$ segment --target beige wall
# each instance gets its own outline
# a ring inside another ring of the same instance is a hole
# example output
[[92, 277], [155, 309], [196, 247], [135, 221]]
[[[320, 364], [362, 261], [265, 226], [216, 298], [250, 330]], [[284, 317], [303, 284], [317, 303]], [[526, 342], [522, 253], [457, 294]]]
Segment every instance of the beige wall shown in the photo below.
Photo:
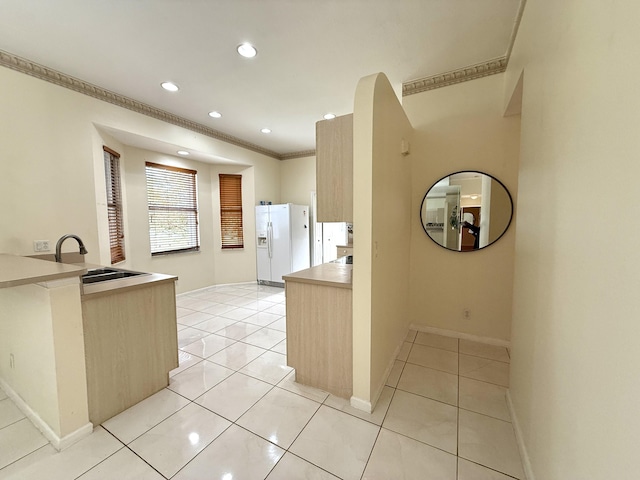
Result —
[[[125, 197], [132, 201], [126, 201], [125, 216], [135, 218], [135, 223], [129, 222], [126, 244], [129, 256], [125, 266], [157, 268], [161, 273], [180, 273], [179, 291], [203, 287], [212, 279], [217, 283], [255, 280], [255, 264], [253, 206], [247, 207], [245, 236], [247, 247], [244, 252], [221, 252], [216, 242], [219, 229], [213, 227], [217, 218], [214, 196], [217, 190], [211, 179], [217, 176], [215, 168], [242, 170], [254, 187], [246, 192], [246, 202], [268, 199], [277, 204], [280, 200], [280, 161], [127, 110], [5, 68], [0, 68], [0, 87], [11, 95], [0, 95], [0, 159], [5, 169], [0, 178], [0, 252], [24, 255], [34, 254], [33, 240], [49, 239], [53, 248], [57, 239], [67, 233], [75, 233], [83, 239], [88, 250], [86, 261], [99, 264], [109, 264], [102, 145], [106, 144], [122, 154], [126, 166], [129, 149], [135, 165], [139, 165], [145, 155], [158, 159], [158, 154], [128, 147], [113, 138], [108, 132], [116, 131], [177, 145], [227, 162], [225, 167], [208, 167], [207, 180], [202, 178], [203, 188], [211, 193], [209, 199], [200, 193], [201, 208], [208, 213], [207, 228], [201, 230], [210, 259], [203, 263], [187, 260], [178, 270], [173, 259], [152, 259], [144, 252], [148, 245], [148, 234], [139, 228], [141, 202], [139, 170], [132, 166], [125, 172]], [[65, 252], [77, 249], [74, 241], [65, 242]]]
[[354, 243], [354, 255], [357, 259], [353, 282], [353, 343], [354, 405], [375, 404], [408, 329], [409, 267], [409, 241], [411, 233], [411, 181], [410, 160], [401, 154], [401, 140], [411, 141], [412, 128], [386, 76], [378, 74], [361, 78], [356, 91], [354, 114], [354, 225], [358, 233]]
[[[41, 285], [29, 285], [0, 289], [0, 323], [2, 330], [0, 337], [0, 350], [2, 357], [0, 364], [0, 379], [27, 404], [44, 423], [41, 428], [49, 429], [58, 440], [89, 424], [88, 409], [79, 283], [75, 279], [47, 282]], [[9, 366], [9, 354], [14, 357], [14, 367]]]
[[[88, 400], [85, 393], [87, 389], [86, 376], [84, 338], [81, 307], [80, 302], [80, 285], [74, 277], [67, 283], [63, 281], [45, 283], [48, 288], [51, 306], [53, 338], [58, 399], [58, 411], [60, 422], [60, 438], [69, 435], [89, 423], [88, 414]], [[32, 375], [28, 373], [27, 377], [34, 381]]]
[[281, 173], [281, 202], [305, 205], [309, 205], [311, 201], [311, 192], [316, 191], [316, 160], [315, 156], [306, 157], [287, 160], [283, 160], [280, 167]]
[[[403, 106], [415, 130], [410, 160], [412, 171], [410, 307], [409, 319], [417, 328], [430, 327], [507, 342], [510, 338], [515, 230], [511, 228], [497, 243], [483, 250], [466, 253], [451, 252], [440, 247], [428, 238], [420, 225], [420, 208], [423, 197], [432, 184], [446, 175], [463, 170], [478, 170], [493, 175], [505, 184], [516, 201], [517, 189], [520, 117], [502, 117], [503, 75], [499, 74], [468, 82], [404, 97]], [[471, 313], [469, 320], [463, 317], [463, 308], [469, 308]]]
[[33, 253], [33, 239], [49, 239], [54, 247], [57, 239], [67, 233], [77, 233], [86, 243], [92, 260], [98, 260], [96, 217], [93, 174], [92, 125], [86, 115], [79, 115], [77, 111], [85, 111], [94, 100], [5, 68], [0, 68], [0, 85], [3, 91], [12, 93], [0, 96], [0, 158], [4, 171], [0, 178], [0, 217], [2, 224], [0, 231], [0, 252], [28, 255]]
[[[637, 248], [640, 226], [633, 218], [633, 207], [637, 201], [640, 145], [640, 95], [635, 81], [640, 73], [637, 51], [640, 37], [636, 19], [640, 18], [640, 5], [636, 2], [562, 2], [543, 0], [527, 3], [508, 71], [507, 99], [524, 67], [524, 86], [522, 104], [522, 136], [515, 271], [510, 396], [533, 475], [529, 480], [638, 479], [637, 449], [640, 444], [640, 419], [638, 403], [640, 396], [640, 330], [638, 293], [640, 289], [640, 254]], [[587, 202], [597, 192], [598, 202]]]
[[[59, 418], [52, 317], [49, 292], [45, 289], [35, 285], [0, 289], [2, 330], [0, 337], [0, 351], [3, 355], [0, 364], [0, 375], [41, 417], [54, 431], [60, 432], [60, 422]], [[15, 368], [11, 368], [8, 361], [10, 353], [14, 355]], [[29, 374], [30, 372], [40, 372], [36, 375]]]
[[[255, 280], [255, 244], [253, 240], [255, 227], [254, 198], [254, 167], [213, 165], [126, 146], [121, 155], [122, 177], [124, 187], [126, 255], [127, 260], [118, 266], [139, 271], [161, 272], [178, 276], [177, 289], [179, 293], [218, 283], [233, 283]], [[148, 230], [148, 218], [145, 162], [150, 162], [197, 170], [200, 247], [200, 251], [151, 257]], [[245, 249], [223, 251], [221, 247], [220, 230], [219, 173], [234, 173], [243, 175], [243, 214], [245, 241]]]

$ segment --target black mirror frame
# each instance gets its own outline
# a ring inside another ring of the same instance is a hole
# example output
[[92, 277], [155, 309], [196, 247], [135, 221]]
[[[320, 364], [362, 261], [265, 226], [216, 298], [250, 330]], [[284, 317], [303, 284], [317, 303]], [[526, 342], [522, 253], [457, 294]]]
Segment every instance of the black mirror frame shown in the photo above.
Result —
[[[514, 206], [513, 199], [509, 190], [501, 181], [494, 176], [485, 172], [474, 170], [460, 170], [444, 176], [434, 182], [427, 190], [420, 204], [420, 223], [423, 230], [427, 236], [433, 243], [450, 252], [461, 253], [466, 253], [484, 250], [494, 244], [503, 237], [508, 230], [513, 220], [514, 212]], [[503, 231], [495, 240], [481, 248], [466, 251], [450, 249], [439, 243], [430, 236], [425, 226], [425, 223], [423, 217], [423, 206], [427, 196], [437, 183], [453, 175], [459, 174], [462, 173], [476, 173], [487, 176], [499, 183], [503, 187], [509, 198], [511, 209], [509, 220]]]

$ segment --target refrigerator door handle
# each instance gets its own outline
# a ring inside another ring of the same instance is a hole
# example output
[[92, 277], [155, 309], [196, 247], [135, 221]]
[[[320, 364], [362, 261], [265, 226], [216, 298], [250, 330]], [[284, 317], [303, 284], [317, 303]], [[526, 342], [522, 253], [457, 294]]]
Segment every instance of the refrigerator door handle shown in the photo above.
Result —
[[272, 243], [273, 239], [272, 228], [272, 224], [270, 221], [268, 224], [267, 233], [267, 237], [268, 257], [272, 259]]

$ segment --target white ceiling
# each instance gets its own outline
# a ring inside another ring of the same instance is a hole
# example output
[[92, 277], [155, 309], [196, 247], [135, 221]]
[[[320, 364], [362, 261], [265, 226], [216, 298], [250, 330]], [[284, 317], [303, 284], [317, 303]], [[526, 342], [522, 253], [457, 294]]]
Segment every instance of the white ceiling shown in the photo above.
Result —
[[[352, 112], [355, 88], [360, 77], [384, 71], [400, 96], [402, 83], [502, 57], [507, 54], [520, 0], [0, 0], [0, 49], [32, 61], [282, 155], [315, 149], [315, 124], [327, 111], [340, 115]], [[258, 55], [253, 59], [241, 58], [236, 52], [237, 45], [248, 40], [257, 47]], [[166, 79], [180, 85], [180, 92], [170, 94], [159, 87]], [[207, 116], [210, 110], [220, 111], [224, 117], [215, 120]], [[268, 126], [273, 132], [267, 136], [259, 130]]]

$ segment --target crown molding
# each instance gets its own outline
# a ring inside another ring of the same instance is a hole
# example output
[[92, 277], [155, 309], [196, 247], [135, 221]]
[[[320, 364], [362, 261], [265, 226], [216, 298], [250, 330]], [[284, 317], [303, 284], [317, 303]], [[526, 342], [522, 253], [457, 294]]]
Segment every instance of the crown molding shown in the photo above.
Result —
[[521, 22], [524, 11], [527, 1], [528, 0], [520, 0], [518, 10], [512, 31], [510, 39], [508, 48], [505, 56], [508, 64], [508, 60], [509, 61], [513, 48], [517, 35]]
[[[307, 157], [315, 155], [315, 150], [310, 150], [281, 154], [176, 115], [92, 84], [10, 53], [0, 50], [0, 65], [97, 99], [210, 137], [231, 144], [280, 160], [284, 160]], [[495, 74], [505, 71], [522, 16], [526, 0], [521, 0], [517, 17], [514, 26], [507, 55], [463, 68], [444, 73], [422, 78], [407, 82], [402, 84], [402, 97]]]
[[408, 82], [403, 83], [402, 88], [402, 97], [438, 88], [484, 77], [498, 73], [502, 73], [506, 70], [509, 60], [517, 35], [527, 0], [520, 0], [517, 13], [512, 30], [506, 54], [504, 56], [466, 67], [448, 72], [418, 79]]
[[113, 92], [71, 76], [4, 51], [0, 50], [0, 65], [54, 84], [133, 111], [210, 137], [231, 144], [277, 159], [281, 160], [282, 156], [276, 152], [242, 140], [234, 136], [228, 135], [203, 125]]
[[452, 71], [423, 78], [404, 83], [402, 87], [403, 93], [403, 97], [414, 94], [459, 83], [484, 77], [495, 74], [505, 72], [507, 64], [507, 57], [501, 57]]
[[280, 160], [287, 160], [306, 157], [311, 156], [315, 156], [317, 151], [313, 150], [305, 150], [307, 151], [292, 152], [280, 155]]

